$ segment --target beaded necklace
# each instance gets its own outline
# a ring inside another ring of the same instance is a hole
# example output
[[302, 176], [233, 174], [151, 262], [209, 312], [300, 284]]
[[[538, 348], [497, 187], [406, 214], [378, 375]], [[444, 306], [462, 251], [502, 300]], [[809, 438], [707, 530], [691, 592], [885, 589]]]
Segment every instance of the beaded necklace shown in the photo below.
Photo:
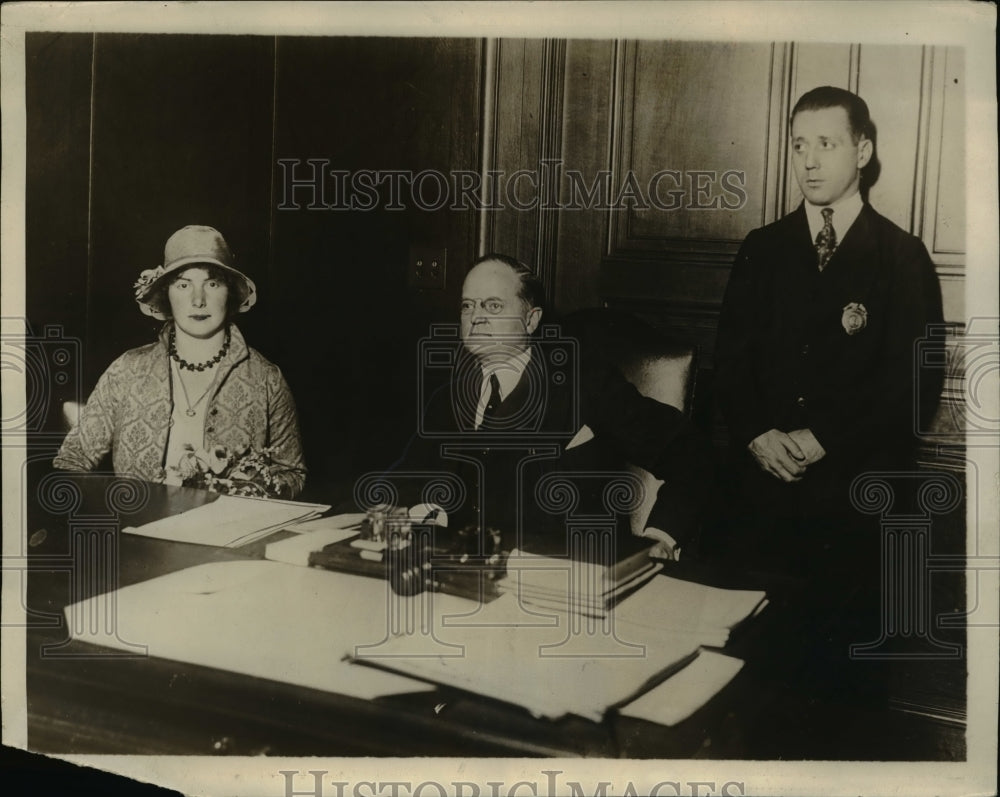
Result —
[[179, 356], [176, 347], [176, 330], [172, 327], [169, 334], [168, 351], [172, 359], [178, 364], [179, 368], [188, 370], [201, 372], [217, 364], [227, 353], [230, 345], [231, 337], [230, 329], [227, 325], [224, 342], [220, 350], [213, 358], [201, 363], [190, 363]]

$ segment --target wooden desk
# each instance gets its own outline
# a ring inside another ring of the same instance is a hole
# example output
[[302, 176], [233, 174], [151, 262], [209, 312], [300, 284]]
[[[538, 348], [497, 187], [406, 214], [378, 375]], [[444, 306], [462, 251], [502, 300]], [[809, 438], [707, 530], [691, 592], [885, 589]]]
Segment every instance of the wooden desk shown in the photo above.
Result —
[[[874, 722], [871, 713], [818, 703], [787, 689], [761, 657], [782, 631], [781, 595], [771, 595], [773, 605], [732, 645], [734, 654], [745, 657], [749, 664], [725, 690], [689, 719], [672, 729], [612, 714], [599, 724], [571, 716], [558, 721], [537, 720], [515, 706], [448, 689], [367, 701], [153, 657], [123, 658], [112, 651], [80, 642], [68, 642], [62, 608], [78, 599], [202, 563], [262, 557], [263, 542], [236, 550], [176, 543], [119, 533], [122, 527], [136, 525], [214, 500], [214, 496], [200, 491], [129, 482], [105, 476], [49, 473], [30, 486], [29, 545], [27, 664], [28, 748], [53, 753], [138, 753], [361, 756], [585, 756], [651, 758], [766, 758], [781, 750], [790, 717], [824, 724], [816, 745], [827, 744], [831, 734], [885, 738], [885, 723]], [[104, 551], [105, 561], [87, 568], [85, 580], [76, 561], [87, 539]], [[673, 571], [724, 584], [733, 576], [690, 566]], [[894, 737], [906, 745], [906, 736], [896, 729]], [[820, 745], [811, 757], [824, 758]], [[792, 728], [800, 744], [801, 729]]]

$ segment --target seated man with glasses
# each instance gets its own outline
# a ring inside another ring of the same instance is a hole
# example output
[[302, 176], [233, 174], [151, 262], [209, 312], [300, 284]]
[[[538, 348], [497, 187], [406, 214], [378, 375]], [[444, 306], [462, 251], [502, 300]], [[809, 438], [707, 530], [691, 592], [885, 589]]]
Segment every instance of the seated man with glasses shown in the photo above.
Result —
[[502, 538], [503, 548], [525, 547], [535, 552], [557, 554], [565, 550], [568, 526], [591, 518], [594, 524], [614, 527], [616, 535], [631, 535], [627, 494], [635, 489], [637, 480], [626, 470], [629, 464], [640, 466], [664, 481], [643, 533], [658, 540], [658, 554], [672, 559], [696, 531], [711, 482], [710, 450], [680, 410], [641, 395], [614, 366], [587, 355], [571, 327], [540, 327], [545, 305], [541, 283], [529, 268], [512, 257], [492, 253], [474, 262], [463, 284], [460, 323], [460, 346], [448, 384], [434, 393], [423, 410], [420, 427], [396, 472], [443, 471], [459, 476], [465, 495], [449, 513], [449, 528], [477, 527]]

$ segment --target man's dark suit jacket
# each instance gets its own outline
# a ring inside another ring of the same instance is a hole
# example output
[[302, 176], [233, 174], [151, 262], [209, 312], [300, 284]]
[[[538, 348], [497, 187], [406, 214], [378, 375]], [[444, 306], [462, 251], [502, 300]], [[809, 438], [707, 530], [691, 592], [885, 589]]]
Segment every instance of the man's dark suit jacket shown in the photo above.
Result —
[[[605, 488], [624, 474], [629, 463], [643, 467], [664, 481], [647, 524], [665, 531], [682, 546], [696, 534], [712, 479], [711, 450], [680, 410], [642, 396], [611, 364], [598, 357], [579, 356], [569, 368], [547, 340], [533, 346], [530, 363], [514, 389], [500, 405], [494, 418], [476, 430], [474, 420], [483, 377], [478, 362], [464, 354], [449, 383], [437, 391], [424, 408], [421, 427], [425, 433], [416, 436], [395, 470], [411, 472], [421, 469], [450, 471], [462, 480], [467, 499], [448, 515], [450, 528], [481, 522], [502, 532], [504, 548], [518, 547], [554, 555], [567, 552], [567, 524], [604, 525], [610, 516], [619, 542], [630, 535], [628, 514]], [[585, 424], [593, 433], [592, 440], [566, 448]], [[572, 492], [574, 506], [563, 503]], [[575, 486], [567, 493], [564, 487], [566, 480]]]
[[[927, 325], [943, 320], [940, 289], [933, 265], [923, 244], [865, 204], [823, 271], [819, 272], [804, 205], [775, 223], [749, 233], [738, 254], [725, 295], [719, 325], [716, 362], [717, 394], [740, 464], [744, 495], [761, 511], [819, 517], [848, 510], [850, 481], [864, 470], [912, 468], [915, 437], [915, 391], [921, 391], [919, 407], [932, 410], [941, 389], [940, 381], [916, 372], [914, 344], [926, 334]], [[785, 484], [759, 469], [746, 448], [751, 440], [772, 428], [787, 432], [810, 428], [827, 453], [824, 459], [810, 467], [801, 483]], [[852, 304], [862, 305], [867, 317], [864, 326], [850, 334], [845, 327]]]

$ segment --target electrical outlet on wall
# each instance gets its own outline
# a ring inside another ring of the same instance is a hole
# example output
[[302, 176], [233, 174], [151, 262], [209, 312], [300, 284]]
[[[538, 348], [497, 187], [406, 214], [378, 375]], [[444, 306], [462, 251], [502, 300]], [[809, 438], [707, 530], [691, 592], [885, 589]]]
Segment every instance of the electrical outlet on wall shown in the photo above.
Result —
[[410, 249], [408, 265], [408, 283], [411, 288], [422, 290], [445, 290], [446, 284], [446, 273], [447, 249], [426, 246], [412, 245]]

